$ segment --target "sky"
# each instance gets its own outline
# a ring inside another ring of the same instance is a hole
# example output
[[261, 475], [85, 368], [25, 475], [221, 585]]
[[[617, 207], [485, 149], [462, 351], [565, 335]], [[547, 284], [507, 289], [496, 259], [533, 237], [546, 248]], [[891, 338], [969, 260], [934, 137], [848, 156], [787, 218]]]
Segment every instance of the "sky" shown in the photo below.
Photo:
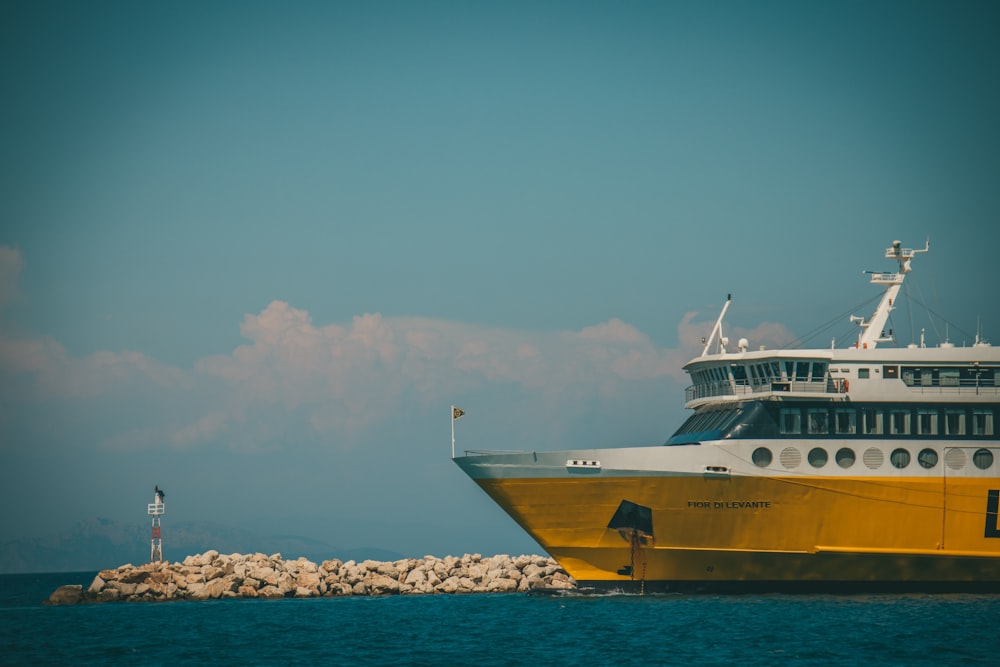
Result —
[[683, 420], [684, 363], [698, 352], [728, 293], [734, 294], [726, 330], [769, 345], [786, 344], [839, 314], [835, 344], [846, 346], [854, 335], [845, 316], [880, 293], [861, 271], [894, 269], [882, 256], [893, 239], [932, 251], [915, 259], [906, 299], [935, 313], [893, 313], [901, 345], [926, 328], [929, 342], [971, 343], [977, 329], [1000, 341], [995, 292], [1000, 283], [1000, 86], [1000, 11], [990, 2], [160, 2], [7, 2], [0, 4], [0, 540], [52, 534], [93, 516], [144, 523], [154, 484], [166, 489], [165, 542], [171, 521], [205, 520], [271, 534], [299, 534], [348, 548], [372, 546], [407, 554], [532, 553], [540, 549], [451, 462], [450, 405], [467, 411], [455, 425], [457, 449], [552, 449], [662, 444]]

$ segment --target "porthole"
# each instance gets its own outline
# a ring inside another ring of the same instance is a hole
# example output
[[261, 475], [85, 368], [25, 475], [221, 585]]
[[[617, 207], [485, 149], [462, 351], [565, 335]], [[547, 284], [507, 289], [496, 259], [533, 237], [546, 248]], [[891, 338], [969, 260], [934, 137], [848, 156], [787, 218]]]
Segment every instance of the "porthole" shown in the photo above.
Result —
[[772, 453], [767, 447], [759, 447], [752, 452], [752, 462], [759, 467], [765, 467], [771, 464], [772, 458]]
[[921, 467], [928, 469], [935, 467], [938, 461], [938, 455], [936, 451], [928, 448], [920, 451], [918, 455], [918, 462]]
[[789, 469], [797, 468], [800, 465], [802, 458], [800, 451], [796, 448], [792, 447], [787, 447], [780, 452], [780, 460], [783, 466]]
[[910, 462], [910, 454], [906, 449], [898, 448], [893, 451], [890, 456], [890, 462], [895, 468], [902, 469], [907, 467]]
[[827, 464], [828, 458], [827, 450], [818, 447], [812, 449], [808, 454], [808, 460], [811, 465], [816, 468], [820, 468]]
[[976, 467], [984, 470], [990, 467], [993, 463], [994, 457], [992, 452], [987, 449], [978, 449], [973, 455], [973, 462]]
[[884, 454], [880, 449], [872, 447], [866, 450], [863, 455], [863, 460], [866, 466], [870, 469], [878, 469], [884, 462]]
[[838, 465], [843, 468], [849, 468], [855, 463], [855, 454], [853, 450], [845, 447], [837, 451], [835, 458]]
[[966, 462], [966, 456], [963, 450], [956, 448], [950, 448], [945, 455], [945, 462], [948, 467], [954, 470], [958, 470], [963, 468]]

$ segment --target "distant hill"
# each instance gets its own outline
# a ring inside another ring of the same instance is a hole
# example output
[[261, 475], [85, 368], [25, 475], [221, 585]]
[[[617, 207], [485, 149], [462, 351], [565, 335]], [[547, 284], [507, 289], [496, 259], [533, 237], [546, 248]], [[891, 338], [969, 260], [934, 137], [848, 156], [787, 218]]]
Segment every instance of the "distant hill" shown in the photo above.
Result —
[[[62, 572], [97, 570], [116, 567], [127, 563], [140, 564], [149, 561], [150, 526], [143, 523], [122, 524], [106, 518], [93, 518], [81, 522], [68, 531], [58, 535], [0, 542], [0, 573]], [[214, 549], [222, 553], [281, 553], [284, 558], [293, 559], [302, 556], [316, 562], [332, 558], [344, 560], [399, 560], [405, 556], [395, 552], [374, 547], [339, 548], [316, 539], [296, 535], [260, 536], [248, 531], [203, 521], [173, 523], [164, 532], [164, 559], [177, 562], [189, 555]]]

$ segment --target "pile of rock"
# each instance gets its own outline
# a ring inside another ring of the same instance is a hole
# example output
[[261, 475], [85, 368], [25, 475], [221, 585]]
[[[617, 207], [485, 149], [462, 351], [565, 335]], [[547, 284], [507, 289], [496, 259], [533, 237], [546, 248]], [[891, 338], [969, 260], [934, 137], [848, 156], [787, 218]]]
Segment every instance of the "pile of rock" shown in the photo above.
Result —
[[130, 564], [100, 572], [86, 590], [80, 585], [59, 587], [48, 600], [48, 604], [71, 604], [82, 602], [197, 600], [228, 598], [267, 598], [415, 594], [507, 593], [543, 589], [575, 589], [576, 583], [553, 559], [535, 555], [482, 557], [478, 554], [440, 558], [432, 556], [388, 562], [327, 560], [318, 565], [304, 558], [284, 561], [280, 554], [222, 554], [211, 550], [202, 554], [186, 557], [182, 563], [159, 562], [136, 566]]

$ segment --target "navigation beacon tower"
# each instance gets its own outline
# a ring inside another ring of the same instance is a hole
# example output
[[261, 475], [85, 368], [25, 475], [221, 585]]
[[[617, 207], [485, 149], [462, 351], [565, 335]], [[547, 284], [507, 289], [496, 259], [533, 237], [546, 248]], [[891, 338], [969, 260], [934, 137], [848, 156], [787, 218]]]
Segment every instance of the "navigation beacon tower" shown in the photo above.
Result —
[[165, 513], [164, 492], [156, 484], [154, 495], [154, 502], [148, 505], [148, 513], [152, 518], [150, 563], [163, 561], [162, 554], [161, 516]]

